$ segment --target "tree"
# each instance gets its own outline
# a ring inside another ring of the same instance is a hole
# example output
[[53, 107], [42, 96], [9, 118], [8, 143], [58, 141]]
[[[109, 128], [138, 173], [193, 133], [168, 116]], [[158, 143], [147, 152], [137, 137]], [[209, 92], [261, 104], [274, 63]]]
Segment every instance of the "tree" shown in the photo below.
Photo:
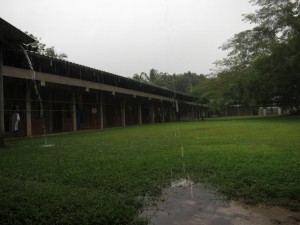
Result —
[[188, 72], [181, 74], [178, 75], [174, 77], [174, 88], [179, 92], [186, 93], [192, 95], [196, 94], [195, 93], [195, 89], [197, 86], [202, 84], [202, 83], [206, 78], [205, 76], [201, 74], [199, 75], [195, 73], [188, 71]]
[[143, 77], [144, 72], [140, 73], [142, 74], [135, 74], [133, 75], [133, 79], [140, 82], [145, 82], [144, 75]]
[[58, 53], [60, 54], [56, 53], [56, 52], [54, 48], [54, 46], [53, 46], [49, 48], [47, 48], [45, 49], [44, 54], [47, 56], [60, 59], [64, 59], [68, 57], [67, 54], [63, 53]]
[[[240, 32], [221, 46], [221, 50], [229, 50], [228, 56], [224, 59], [216, 63], [219, 68], [219, 74], [227, 72], [235, 76], [240, 76], [243, 86], [244, 103], [263, 105], [276, 103], [283, 106], [296, 106], [300, 105], [300, 72], [299, 68], [300, 56], [300, 5], [299, 0], [251, 0], [251, 2], [260, 8], [254, 13], [244, 15], [244, 20], [257, 25], [253, 29]], [[232, 77], [232, 82], [237, 81]]]
[[138, 81], [147, 83], [171, 90], [173, 91], [180, 92], [186, 94], [194, 95], [194, 88], [196, 87], [206, 79], [204, 75], [199, 75], [195, 73], [191, 73], [190, 71], [182, 74], [176, 74], [170, 75], [167, 73], [159, 72], [158, 70], [152, 69], [151, 69], [149, 73], [149, 76], [148, 74], [143, 72], [140, 74], [135, 74], [133, 75], [133, 79]]
[[153, 69], [151, 69], [149, 75], [147, 73], [143, 72], [139, 75], [140, 74], [134, 74], [133, 79], [135, 79], [135, 80], [147, 83], [154, 85], [158, 81], [155, 81], [159, 78], [159, 74], [157, 70]]
[[223, 65], [231, 67], [238, 65], [246, 66], [250, 64], [258, 57], [271, 55], [274, 46], [279, 43], [287, 43], [292, 38], [299, 35], [300, 29], [300, 13], [299, 15], [300, 7], [299, 0], [251, 0], [251, 2], [261, 8], [254, 13], [243, 15], [245, 21], [258, 25], [253, 28], [254, 29], [240, 32], [220, 47], [223, 50], [230, 50], [227, 58], [223, 61]]
[[45, 44], [41, 42], [41, 38], [38, 38], [33, 35], [28, 33], [29, 32], [24, 32], [27, 34], [34, 39], [35, 39], [35, 42], [31, 44], [31, 47], [39, 54], [44, 55], [55, 58], [60, 59], [66, 59], [68, 57], [67, 54], [63, 53], [57, 53], [55, 49], [54, 50], [54, 46], [46, 48], [46, 44]]

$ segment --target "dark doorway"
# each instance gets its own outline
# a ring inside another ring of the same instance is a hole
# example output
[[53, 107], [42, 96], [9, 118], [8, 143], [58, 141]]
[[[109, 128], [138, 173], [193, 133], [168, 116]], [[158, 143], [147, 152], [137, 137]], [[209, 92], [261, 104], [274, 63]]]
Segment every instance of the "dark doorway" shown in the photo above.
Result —
[[54, 103], [53, 106], [53, 131], [56, 132], [62, 131], [62, 107], [60, 103]]

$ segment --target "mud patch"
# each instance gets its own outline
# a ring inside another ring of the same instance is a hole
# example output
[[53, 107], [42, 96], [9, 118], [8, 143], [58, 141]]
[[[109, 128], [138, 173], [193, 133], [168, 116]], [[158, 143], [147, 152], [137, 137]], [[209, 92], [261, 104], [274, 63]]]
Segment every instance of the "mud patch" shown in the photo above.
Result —
[[193, 183], [192, 181], [182, 179], [172, 183], [170, 188], [164, 190], [162, 195], [158, 202], [152, 202], [149, 207], [145, 209], [141, 216], [149, 219], [150, 224], [159, 225], [167, 224], [174, 225], [240, 225], [272, 225], [276, 224], [289, 225], [300, 225], [300, 216], [299, 212], [292, 212], [278, 207], [270, 208], [259, 206], [261, 207], [252, 207], [238, 203], [234, 201], [228, 201], [222, 196], [213, 191], [209, 190], [202, 185]]

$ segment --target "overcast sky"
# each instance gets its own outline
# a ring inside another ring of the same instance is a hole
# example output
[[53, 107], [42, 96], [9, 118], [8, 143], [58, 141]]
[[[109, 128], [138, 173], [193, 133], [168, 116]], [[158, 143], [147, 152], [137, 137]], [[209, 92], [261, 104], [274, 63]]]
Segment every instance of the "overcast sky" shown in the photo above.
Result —
[[242, 14], [255, 11], [248, 0], [25, 0], [0, 0], [0, 17], [23, 31], [27, 31], [40, 38], [49, 47], [54, 46], [57, 51], [66, 53], [69, 61], [131, 78], [134, 73], [149, 72], [153, 68], [170, 74], [190, 71], [200, 74], [208, 74], [214, 67], [213, 62], [227, 55], [217, 48], [236, 33], [251, 28], [249, 24], [242, 21]]

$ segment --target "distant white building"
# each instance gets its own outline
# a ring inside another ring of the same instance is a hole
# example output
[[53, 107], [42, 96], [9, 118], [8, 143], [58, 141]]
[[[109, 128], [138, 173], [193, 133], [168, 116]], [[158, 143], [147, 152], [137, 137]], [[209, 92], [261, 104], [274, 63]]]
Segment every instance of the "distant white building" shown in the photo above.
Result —
[[261, 115], [265, 116], [270, 115], [282, 115], [282, 108], [277, 106], [271, 106], [269, 107], [259, 107], [258, 115]]
[[282, 109], [282, 107], [276, 106], [272, 106], [268, 107], [259, 107], [258, 115], [266, 116], [271, 115], [289, 115], [293, 113], [298, 111], [297, 107], [291, 107], [286, 109]]

